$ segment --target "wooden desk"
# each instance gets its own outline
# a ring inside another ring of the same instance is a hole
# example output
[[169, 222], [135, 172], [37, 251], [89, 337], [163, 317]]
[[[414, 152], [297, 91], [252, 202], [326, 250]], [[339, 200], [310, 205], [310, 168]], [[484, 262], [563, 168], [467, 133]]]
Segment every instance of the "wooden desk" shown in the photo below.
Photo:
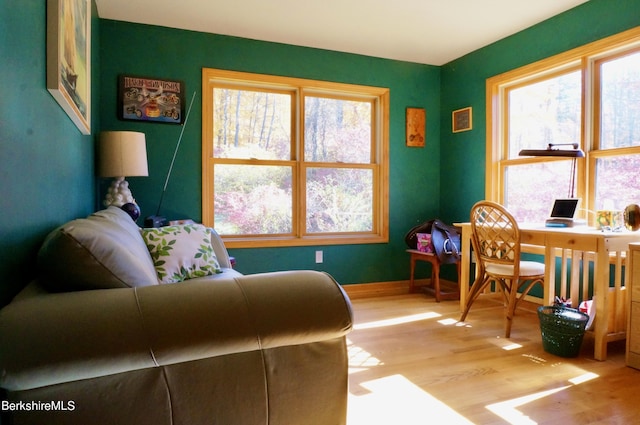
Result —
[[626, 365], [640, 370], [640, 244], [630, 244], [630, 256], [628, 262], [629, 271], [628, 292], [629, 304], [626, 349]]
[[[556, 257], [561, 253], [565, 270], [567, 249], [575, 265], [579, 259], [585, 262], [593, 261], [593, 294], [595, 298], [596, 309], [594, 338], [595, 338], [594, 356], [595, 360], [606, 360], [607, 342], [626, 338], [626, 330], [616, 327], [614, 322], [626, 322], [626, 304], [621, 272], [623, 261], [629, 250], [629, 243], [640, 241], [640, 232], [605, 232], [584, 226], [569, 228], [548, 228], [543, 225], [520, 224], [521, 240], [525, 252], [528, 246], [544, 247], [545, 267], [546, 265], [543, 301], [543, 305], [552, 305], [556, 292]], [[462, 312], [466, 304], [469, 288], [469, 282], [471, 243], [471, 223], [456, 223], [462, 230], [461, 248], [462, 252], [461, 263], [460, 307]], [[580, 267], [571, 267], [571, 287], [577, 287], [577, 282], [580, 278]], [[614, 257], [616, 262], [615, 285], [610, 292], [610, 264]], [[573, 299], [574, 305], [580, 300]], [[624, 272], [628, 275], [628, 266]], [[624, 282], [628, 282], [627, 275]], [[588, 267], [582, 269], [587, 271]]]

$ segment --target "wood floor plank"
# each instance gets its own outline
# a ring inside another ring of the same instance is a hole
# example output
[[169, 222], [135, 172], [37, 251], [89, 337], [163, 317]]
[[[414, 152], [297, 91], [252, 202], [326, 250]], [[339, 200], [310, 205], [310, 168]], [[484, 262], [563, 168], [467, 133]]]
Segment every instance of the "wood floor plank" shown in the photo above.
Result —
[[435, 302], [431, 297], [420, 293], [357, 299], [353, 300], [355, 327], [348, 337], [351, 360], [349, 381], [350, 391], [348, 425], [478, 424], [623, 424], [638, 423], [640, 415], [640, 371], [625, 366], [625, 341], [609, 342], [607, 360], [602, 362], [593, 359], [593, 341], [586, 335], [578, 358], [564, 358], [547, 353], [542, 348], [539, 324], [534, 305], [524, 305], [515, 316], [511, 338], [504, 339], [503, 307], [496, 297], [481, 297], [472, 308], [464, 324], [458, 323], [460, 313], [457, 301]]

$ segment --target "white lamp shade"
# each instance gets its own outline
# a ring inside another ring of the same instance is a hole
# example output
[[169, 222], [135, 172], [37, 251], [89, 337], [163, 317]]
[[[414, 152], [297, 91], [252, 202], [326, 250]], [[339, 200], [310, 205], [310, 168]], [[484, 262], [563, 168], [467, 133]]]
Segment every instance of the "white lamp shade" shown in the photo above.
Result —
[[148, 170], [146, 148], [146, 142], [144, 133], [127, 131], [108, 131], [100, 133], [98, 157], [98, 176], [104, 177], [148, 176]]

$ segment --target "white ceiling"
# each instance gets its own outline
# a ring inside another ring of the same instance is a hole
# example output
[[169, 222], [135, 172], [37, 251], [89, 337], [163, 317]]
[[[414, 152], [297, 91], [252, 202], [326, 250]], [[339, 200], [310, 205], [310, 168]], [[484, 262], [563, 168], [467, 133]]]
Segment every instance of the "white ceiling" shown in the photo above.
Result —
[[589, 0], [324, 0], [320, 1], [298, 0], [96, 0], [98, 13], [101, 18], [155, 25], [317, 48], [433, 65], [441, 65], [581, 4]]

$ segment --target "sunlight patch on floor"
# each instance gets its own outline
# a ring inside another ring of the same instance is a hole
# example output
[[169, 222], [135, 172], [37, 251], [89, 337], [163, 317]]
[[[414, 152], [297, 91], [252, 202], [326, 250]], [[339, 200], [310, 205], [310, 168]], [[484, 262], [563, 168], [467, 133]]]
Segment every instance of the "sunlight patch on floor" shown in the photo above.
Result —
[[596, 374], [591, 372], [588, 372], [575, 378], [573, 378], [568, 381], [572, 383], [572, 384], [576, 385], [595, 379], [599, 377], [600, 376]]
[[531, 402], [556, 393], [571, 387], [569, 386], [562, 387], [525, 396], [485, 406], [486, 408], [512, 425], [535, 425], [538, 423], [518, 410], [519, 407]]
[[486, 408], [512, 425], [536, 425], [537, 422], [522, 413], [518, 408], [531, 402], [565, 390], [579, 384], [589, 381], [598, 377], [595, 373], [588, 372], [574, 378], [567, 380], [574, 385], [569, 385], [545, 391], [540, 392], [506, 401], [487, 405]]
[[533, 363], [542, 364], [546, 364], [547, 362], [548, 361], [543, 358], [530, 354], [522, 354], [522, 358], [523, 357], [533, 362]]
[[403, 324], [424, 320], [427, 320], [437, 318], [442, 316], [438, 313], [432, 312], [426, 312], [424, 313], [416, 314], [412, 315], [402, 316], [390, 319], [383, 320], [364, 323], [354, 325], [353, 328], [355, 330], [370, 329]]
[[508, 351], [509, 351], [516, 349], [524, 347], [520, 344], [515, 343], [511, 342], [502, 346], [502, 349]]
[[494, 338], [489, 338], [488, 341], [492, 344], [506, 351], [510, 351], [516, 349], [518, 349], [524, 347], [520, 344], [506, 338], [498, 337]]
[[414, 425], [423, 425], [427, 423], [440, 423], [450, 425], [474, 425], [472, 423], [452, 409], [417, 386], [400, 374], [386, 377], [359, 384], [371, 392], [360, 396], [349, 394], [348, 425], [386, 425], [391, 424]]
[[378, 366], [384, 364], [379, 359], [375, 357], [370, 353], [355, 344], [347, 338], [347, 348], [349, 360], [349, 374], [355, 373], [366, 370], [372, 367]]

